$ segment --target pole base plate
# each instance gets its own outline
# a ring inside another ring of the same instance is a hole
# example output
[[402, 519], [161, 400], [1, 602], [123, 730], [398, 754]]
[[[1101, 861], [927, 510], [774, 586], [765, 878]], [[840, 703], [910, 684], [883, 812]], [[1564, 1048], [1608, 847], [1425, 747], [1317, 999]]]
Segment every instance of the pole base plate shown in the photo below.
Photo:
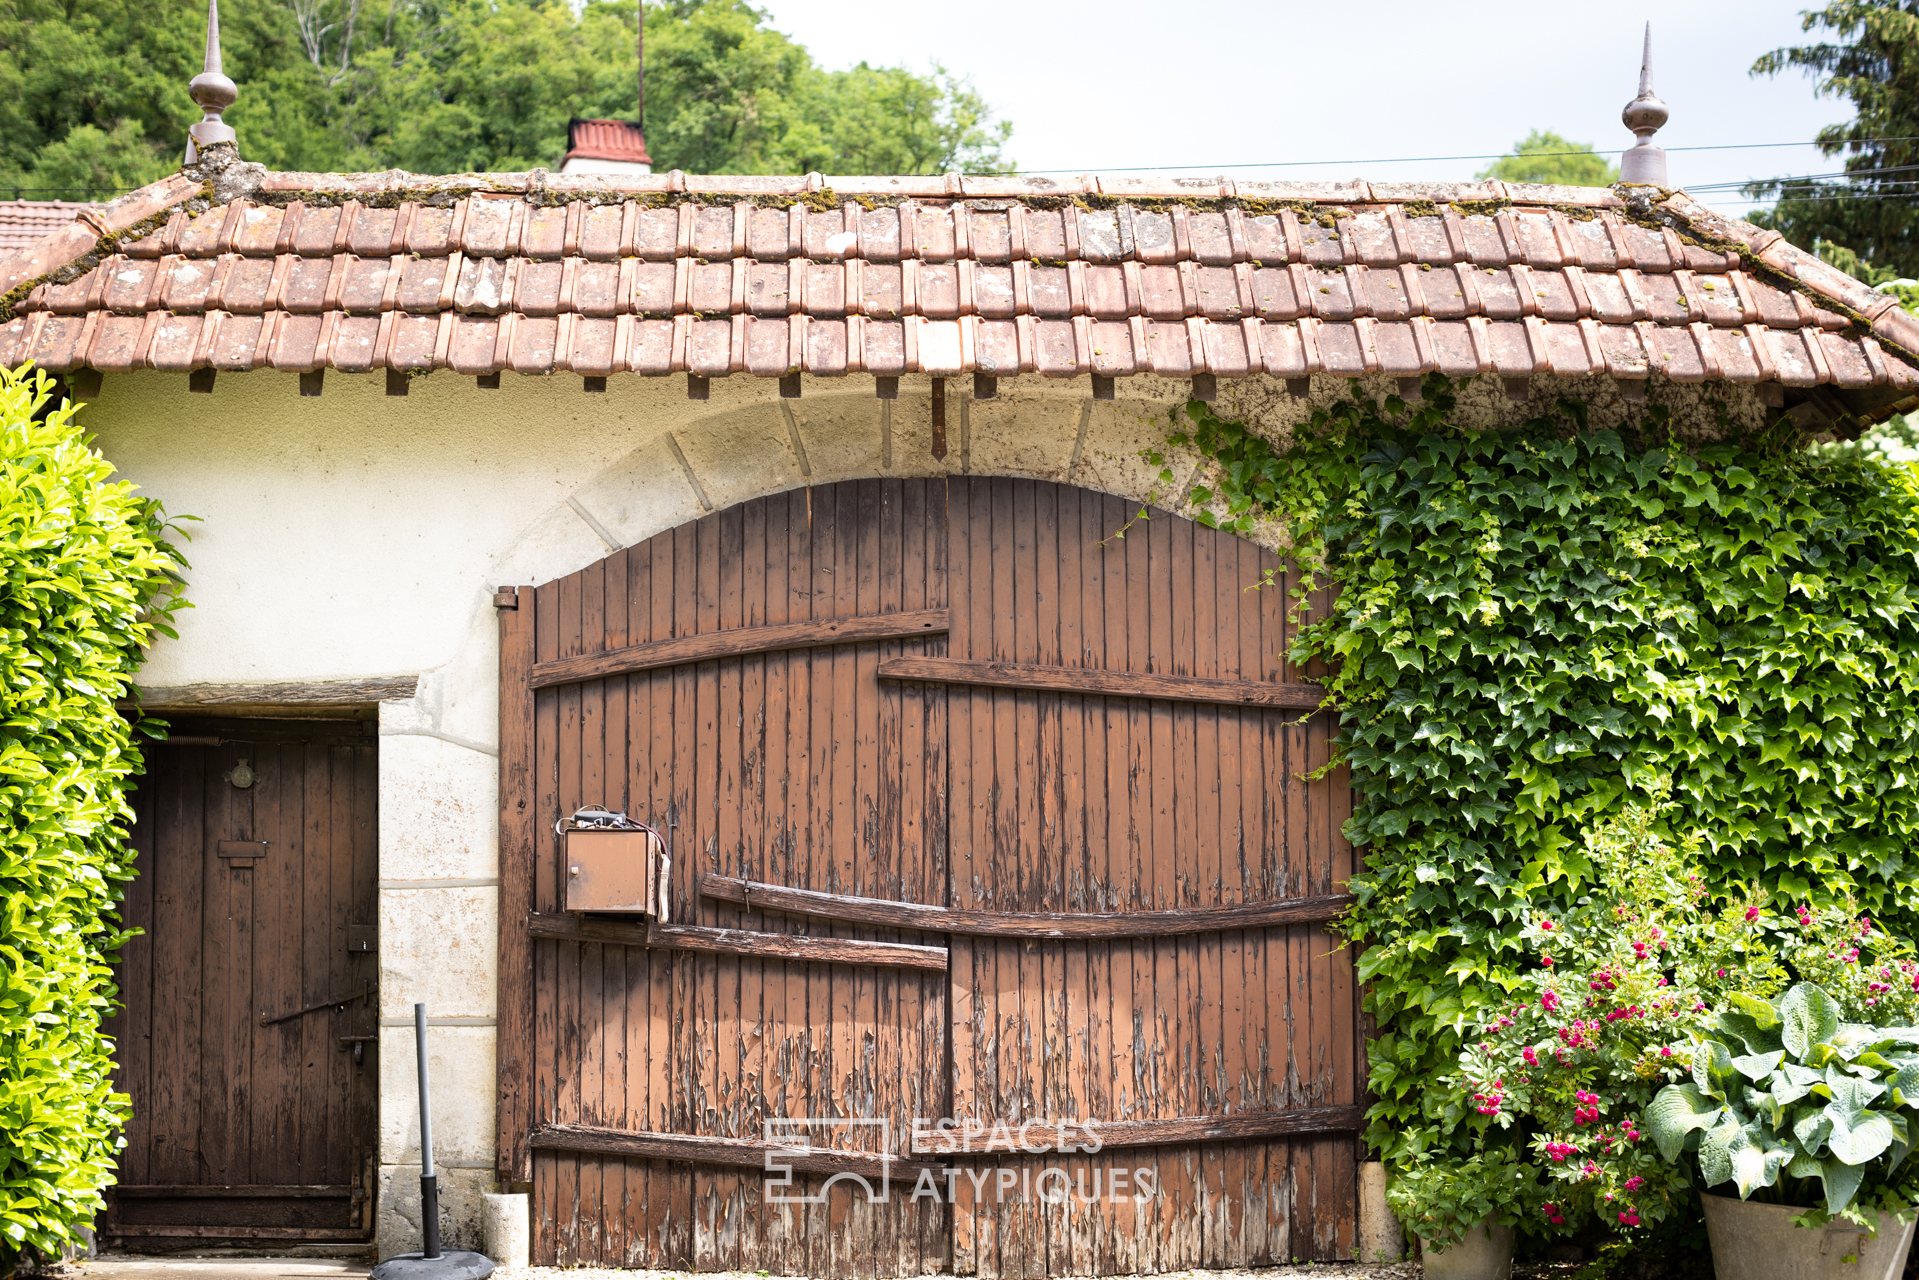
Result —
[[478, 1253], [459, 1251], [446, 1251], [436, 1258], [429, 1259], [418, 1253], [398, 1255], [388, 1259], [372, 1269], [369, 1280], [484, 1280], [494, 1272], [495, 1265], [492, 1259]]

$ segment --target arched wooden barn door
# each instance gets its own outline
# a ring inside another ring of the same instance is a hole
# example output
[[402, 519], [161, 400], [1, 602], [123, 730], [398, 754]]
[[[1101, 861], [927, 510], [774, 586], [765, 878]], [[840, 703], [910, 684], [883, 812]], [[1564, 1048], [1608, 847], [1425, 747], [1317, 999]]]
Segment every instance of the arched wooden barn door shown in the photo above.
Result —
[[[1129, 503], [1043, 481], [952, 479], [849, 482], [752, 501], [650, 539], [559, 581], [502, 595], [501, 1173], [533, 1182], [536, 1261], [860, 1276], [1112, 1274], [1351, 1256], [1361, 1049], [1351, 962], [1325, 930], [1352, 867], [1343, 772], [1314, 780], [1332, 727], [1304, 673], [1288, 669], [1284, 588], [1246, 590], [1281, 563], [1250, 544], [1159, 511], [1117, 540]], [[669, 920], [565, 911], [568, 864], [555, 819], [600, 801], [661, 828], [671, 844]]]

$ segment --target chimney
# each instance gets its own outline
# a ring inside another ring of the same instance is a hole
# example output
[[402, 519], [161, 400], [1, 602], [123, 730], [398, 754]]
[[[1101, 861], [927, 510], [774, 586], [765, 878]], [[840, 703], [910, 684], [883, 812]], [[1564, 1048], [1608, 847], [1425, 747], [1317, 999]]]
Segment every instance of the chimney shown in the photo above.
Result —
[[237, 85], [223, 74], [219, 37], [217, 0], [209, 0], [206, 46], [202, 72], [189, 82], [189, 95], [203, 110], [203, 119], [190, 127], [184, 163], [190, 165], [199, 161], [201, 148], [217, 144], [233, 145], [237, 149], [237, 135], [232, 127], [223, 122], [221, 114], [237, 100]]
[[1651, 141], [1653, 134], [1668, 121], [1668, 107], [1653, 93], [1651, 61], [1650, 26], [1650, 21], [1646, 26], [1638, 95], [1622, 110], [1622, 120], [1637, 139], [1636, 144], [1623, 153], [1620, 169], [1622, 183], [1669, 186], [1665, 151]]

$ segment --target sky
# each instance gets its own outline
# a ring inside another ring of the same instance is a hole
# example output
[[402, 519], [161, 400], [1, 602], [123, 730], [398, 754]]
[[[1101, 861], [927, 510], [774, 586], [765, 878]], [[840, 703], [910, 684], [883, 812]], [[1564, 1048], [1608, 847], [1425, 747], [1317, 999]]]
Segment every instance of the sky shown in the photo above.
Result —
[[[1636, 93], [1644, 21], [1652, 19], [1655, 89], [1672, 113], [1655, 140], [1668, 149], [1669, 179], [1690, 189], [1766, 176], [1830, 172], [1840, 166], [1806, 143], [1820, 127], [1852, 118], [1848, 102], [1815, 96], [1812, 80], [1794, 70], [1773, 79], [1748, 75], [1754, 60], [1773, 48], [1805, 41], [1798, 2], [1673, 0], [1639, 9], [1550, 0], [1471, 0], [1464, 5], [1388, 0], [1142, 3], [1138, 0], [971, 0], [964, 6], [879, 0], [762, 0], [776, 27], [807, 46], [820, 65], [836, 70], [863, 61], [924, 69], [935, 62], [970, 79], [999, 116], [1016, 125], [1008, 154], [1022, 171], [1075, 173], [1170, 169], [1264, 180], [1464, 180], [1488, 160], [1435, 158], [1500, 154], [1537, 127], [1613, 153], [1632, 143], [1619, 112]], [[1734, 215], [1752, 206], [1734, 190], [1699, 191], [1701, 201]], [[1736, 144], [1797, 144], [1731, 151]]]

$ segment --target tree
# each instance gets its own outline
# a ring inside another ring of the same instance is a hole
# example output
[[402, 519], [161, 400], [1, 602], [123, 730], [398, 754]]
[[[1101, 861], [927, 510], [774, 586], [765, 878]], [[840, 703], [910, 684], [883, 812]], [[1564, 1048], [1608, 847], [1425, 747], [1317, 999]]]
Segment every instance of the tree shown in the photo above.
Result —
[[1752, 75], [1776, 76], [1791, 68], [1818, 77], [1816, 93], [1850, 99], [1857, 113], [1851, 122], [1822, 128], [1815, 142], [1827, 158], [1845, 153], [1844, 172], [1831, 177], [1783, 178], [1750, 184], [1743, 190], [1750, 198], [1778, 200], [1773, 209], [1748, 215], [1754, 223], [1779, 230], [1796, 243], [1833, 242], [1902, 277], [1919, 276], [1919, 208], [1913, 201], [1919, 175], [1919, 0], [1834, 0], [1824, 8], [1802, 14], [1802, 30], [1829, 30], [1837, 40], [1773, 50], [1754, 63]]
[[[569, 116], [630, 117], [634, 108], [634, 0], [588, 0], [577, 13], [565, 0], [222, 0], [222, 33], [227, 73], [241, 86], [241, 100], [227, 113], [247, 158], [281, 169], [360, 170], [394, 167], [429, 173], [556, 167], [564, 153]], [[646, 6], [647, 136], [657, 167], [710, 173], [991, 171], [1011, 167], [1000, 151], [1011, 131], [966, 83], [936, 66], [924, 74], [899, 66], [826, 72], [791, 38], [767, 26], [767, 14], [739, 0], [656, 0]], [[0, 186], [125, 188], [177, 166], [187, 124], [198, 117], [185, 85], [200, 66], [205, 14], [201, 0], [0, 0]]]
[[1534, 129], [1523, 141], [1516, 144], [1512, 153], [1499, 159], [1478, 174], [1478, 178], [1513, 182], [1592, 187], [1607, 186], [1619, 181], [1619, 170], [1593, 150], [1591, 143], [1574, 143], [1553, 132]]

